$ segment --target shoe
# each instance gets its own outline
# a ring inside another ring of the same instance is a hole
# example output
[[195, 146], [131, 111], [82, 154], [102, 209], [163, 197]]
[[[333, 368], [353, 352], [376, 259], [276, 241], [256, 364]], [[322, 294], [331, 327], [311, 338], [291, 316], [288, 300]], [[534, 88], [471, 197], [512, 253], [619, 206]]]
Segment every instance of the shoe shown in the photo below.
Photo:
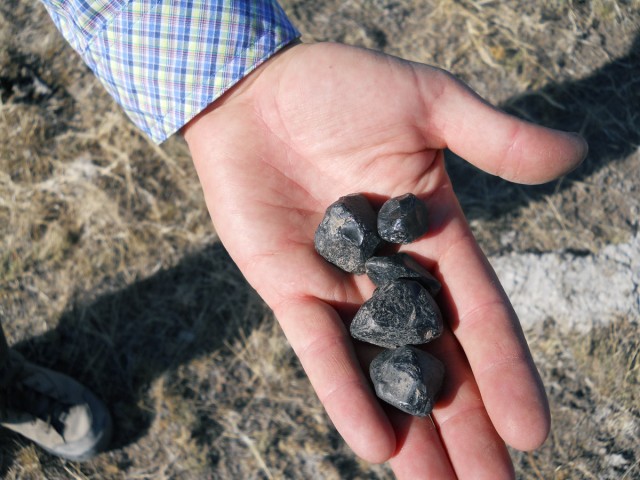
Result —
[[88, 460], [104, 449], [110, 441], [112, 430], [112, 422], [110, 414], [102, 402], [84, 386], [67, 376], [33, 364], [27, 361], [17, 352], [10, 350], [8, 363], [3, 370], [6, 375], [0, 375], [0, 425], [22, 435], [35, 443], [48, 452], [59, 457], [76, 461]]

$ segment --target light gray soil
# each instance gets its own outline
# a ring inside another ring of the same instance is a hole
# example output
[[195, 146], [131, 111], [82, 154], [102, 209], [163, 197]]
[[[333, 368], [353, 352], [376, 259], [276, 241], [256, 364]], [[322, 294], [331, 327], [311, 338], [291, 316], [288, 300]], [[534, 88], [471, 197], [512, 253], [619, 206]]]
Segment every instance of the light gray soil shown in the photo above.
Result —
[[525, 329], [535, 328], [549, 318], [553, 318], [559, 327], [578, 329], [584, 331], [618, 317], [640, 318], [640, 235], [636, 234], [629, 242], [604, 247], [599, 253], [583, 255], [567, 252], [537, 254], [533, 253], [513, 253], [489, 258], [514, 306]]

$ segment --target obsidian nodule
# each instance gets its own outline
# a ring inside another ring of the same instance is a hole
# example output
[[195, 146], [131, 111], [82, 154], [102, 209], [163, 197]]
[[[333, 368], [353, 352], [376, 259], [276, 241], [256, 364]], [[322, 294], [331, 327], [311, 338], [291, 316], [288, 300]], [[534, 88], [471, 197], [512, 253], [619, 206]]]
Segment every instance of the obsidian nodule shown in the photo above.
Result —
[[342, 197], [328, 207], [322, 220], [315, 233], [314, 244], [316, 251], [329, 262], [350, 273], [361, 274], [365, 272], [365, 263], [375, 252], [378, 247], [383, 243], [377, 232], [376, 214], [366, 197], [361, 194], [353, 194]]
[[432, 296], [436, 296], [441, 289], [441, 284], [428, 270], [421, 265], [408, 253], [402, 252], [388, 256], [374, 256], [368, 259], [365, 264], [366, 272], [368, 276], [376, 286], [380, 287], [392, 281], [400, 279], [412, 279], [418, 281], [430, 292]]
[[416, 240], [428, 231], [428, 213], [426, 204], [412, 193], [408, 193], [403, 195], [389, 199], [383, 204], [378, 213], [377, 224], [378, 232], [381, 238], [392, 243], [407, 244]]
[[392, 281], [376, 289], [371, 298], [362, 305], [356, 314], [350, 326], [350, 333], [356, 339], [376, 345], [388, 348], [406, 345], [415, 345], [427, 343], [441, 335], [443, 330], [443, 321], [441, 313], [435, 301], [431, 295], [419, 282], [408, 279], [401, 279]]
[[405, 412], [417, 416], [427, 416], [432, 410], [442, 385], [445, 371], [444, 365], [435, 357], [417, 348], [409, 346], [405, 346], [394, 349], [386, 350], [376, 356], [370, 365], [369, 373], [377, 396], [384, 401]]

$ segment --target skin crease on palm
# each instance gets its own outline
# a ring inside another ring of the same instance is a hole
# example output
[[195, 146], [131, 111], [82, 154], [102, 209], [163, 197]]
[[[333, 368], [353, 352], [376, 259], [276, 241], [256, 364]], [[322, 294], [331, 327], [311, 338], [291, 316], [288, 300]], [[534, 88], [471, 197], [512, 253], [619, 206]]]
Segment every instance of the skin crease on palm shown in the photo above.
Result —
[[[275, 55], [206, 109], [183, 130], [204, 191], [205, 199], [219, 237], [247, 279], [273, 310], [334, 425], [356, 454], [371, 462], [389, 461], [398, 479], [512, 479], [513, 469], [505, 444], [527, 451], [543, 444], [551, 425], [546, 395], [515, 314], [487, 260], [473, 238], [445, 170], [443, 151], [446, 147], [486, 171], [510, 181], [530, 184], [548, 181], [575, 168], [586, 155], [587, 146], [580, 137], [525, 123], [494, 109], [446, 71], [339, 44], [296, 44]], [[347, 325], [360, 304], [371, 296], [374, 286], [367, 277], [347, 274], [323, 260], [313, 249], [313, 234], [327, 207], [342, 195], [363, 191], [376, 207], [390, 197], [412, 192], [425, 200], [431, 215], [431, 230], [416, 242], [402, 247], [429, 268], [444, 285], [438, 300], [448, 325], [443, 337], [424, 347], [446, 364], [445, 386], [430, 418], [411, 417], [380, 404], [364, 372], [376, 349], [350, 339]]]

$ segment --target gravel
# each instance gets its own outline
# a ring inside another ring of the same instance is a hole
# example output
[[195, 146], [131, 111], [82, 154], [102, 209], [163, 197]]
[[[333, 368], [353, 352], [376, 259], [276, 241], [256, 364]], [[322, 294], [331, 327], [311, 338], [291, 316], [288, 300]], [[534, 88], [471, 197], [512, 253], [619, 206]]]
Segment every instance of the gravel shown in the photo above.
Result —
[[441, 289], [441, 284], [429, 271], [417, 262], [407, 253], [400, 252], [396, 254], [383, 257], [373, 256], [365, 263], [366, 273], [372, 281], [378, 287], [397, 279], [412, 279], [419, 282], [430, 292], [432, 296], [436, 296]]
[[408, 346], [384, 351], [374, 358], [370, 366], [370, 374], [377, 396], [384, 401], [409, 414], [419, 416], [427, 416], [432, 410], [443, 381], [445, 370], [444, 365], [435, 357], [419, 349]]
[[396, 280], [376, 289], [371, 298], [362, 305], [356, 314], [350, 326], [351, 335], [355, 338], [376, 345], [389, 348], [398, 346], [424, 344], [440, 336], [443, 330], [443, 321], [441, 313], [435, 301], [424, 287], [418, 282], [411, 280]]
[[384, 203], [378, 213], [377, 226], [380, 237], [385, 240], [392, 243], [407, 244], [416, 240], [427, 232], [428, 228], [428, 212], [425, 203], [411, 193], [408, 193], [400, 196], [391, 198]]
[[377, 233], [376, 221], [377, 215], [364, 195], [360, 194], [353, 194], [342, 197], [328, 207], [322, 220], [316, 231], [314, 241], [316, 251], [328, 261], [350, 273], [364, 274], [366, 260], [371, 257], [382, 242]]

